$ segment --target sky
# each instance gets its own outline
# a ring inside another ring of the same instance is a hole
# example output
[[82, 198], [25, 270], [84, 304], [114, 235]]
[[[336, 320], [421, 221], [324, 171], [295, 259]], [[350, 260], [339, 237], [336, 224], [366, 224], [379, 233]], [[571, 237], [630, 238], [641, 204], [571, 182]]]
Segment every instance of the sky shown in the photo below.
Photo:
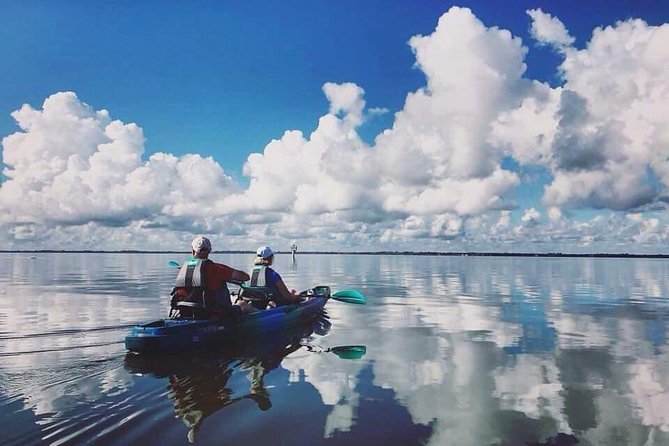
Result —
[[28, 1], [2, 5], [0, 18], [0, 131], [3, 169], [0, 178], [0, 249], [187, 249], [194, 234], [207, 234], [217, 250], [251, 250], [266, 243], [281, 251], [295, 242], [300, 250], [379, 251], [385, 250], [444, 251], [669, 253], [669, 24], [668, 2], [621, 1], [415, 2], [397, 1], [285, 2], [60, 2]]

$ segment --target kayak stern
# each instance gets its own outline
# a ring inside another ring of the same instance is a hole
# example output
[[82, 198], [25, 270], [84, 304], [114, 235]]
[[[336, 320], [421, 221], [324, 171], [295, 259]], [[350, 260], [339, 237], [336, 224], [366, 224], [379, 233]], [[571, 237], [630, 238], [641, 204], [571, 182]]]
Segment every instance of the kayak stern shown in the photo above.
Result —
[[201, 321], [162, 319], [133, 327], [130, 334], [125, 339], [126, 350], [142, 353], [172, 351], [206, 344], [216, 339], [222, 338], [233, 331], [232, 323], [225, 321], [215, 321], [205, 320]]

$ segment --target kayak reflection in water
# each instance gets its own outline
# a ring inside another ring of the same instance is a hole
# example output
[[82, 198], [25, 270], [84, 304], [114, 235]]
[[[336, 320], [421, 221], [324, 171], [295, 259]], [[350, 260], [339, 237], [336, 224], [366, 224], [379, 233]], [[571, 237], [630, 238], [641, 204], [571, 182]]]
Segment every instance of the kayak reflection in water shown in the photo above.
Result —
[[[259, 410], [264, 411], [269, 410], [272, 406], [269, 393], [264, 385], [264, 378], [266, 374], [277, 367], [286, 356], [300, 348], [300, 339], [296, 339], [275, 352], [265, 357], [248, 357], [238, 364], [242, 358], [229, 359], [205, 364], [193, 362], [193, 373], [178, 373], [168, 376], [169, 388], [168, 396], [174, 405], [175, 414], [182, 419], [188, 430], [187, 438], [190, 443], [195, 442], [195, 436], [206, 417], [234, 403], [247, 399], [255, 402]], [[251, 381], [249, 394], [232, 398], [233, 390], [227, 385], [236, 367], [248, 371], [247, 378]]]
[[[315, 353], [331, 352], [344, 359], [356, 359], [362, 356], [359, 350], [365, 346], [354, 346], [355, 352], [352, 357], [346, 346], [325, 349], [310, 345], [307, 341], [312, 334], [325, 335], [331, 327], [325, 312], [308, 324], [280, 332], [269, 340], [265, 337], [227, 344], [224, 349], [212, 350], [201, 350], [175, 358], [174, 355], [150, 356], [128, 354], [125, 359], [125, 367], [133, 374], [151, 374], [158, 378], [167, 377], [169, 385], [168, 396], [173, 403], [176, 415], [182, 419], [188, 430], [187, 438], [192, 444], [198, 431], [207, 417], [231, 404], [244, 400], [253, 400], [260, 411], [268, 411], [272, 406], [270, 395], [264, 384], [265, 376], [278, 367], [286, 356], [302, 348]], [[250, 382], [250, 388], [248, 394], [232, 397], [235, 392], [229, 382], [235, 371], [245, 371]]]

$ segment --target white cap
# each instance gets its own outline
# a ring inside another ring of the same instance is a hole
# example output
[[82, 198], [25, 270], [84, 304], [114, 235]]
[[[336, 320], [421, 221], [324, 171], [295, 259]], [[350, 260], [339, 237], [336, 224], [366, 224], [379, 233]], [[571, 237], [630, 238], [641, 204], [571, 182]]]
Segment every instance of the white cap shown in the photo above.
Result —
[[264, 246], [257, 249], [257, 256], [266, 259], [274, 255], [274, 253], [270, 247], [268, 246]]
[[191, 244], [193, 251], [198, 252], [204, 252], [202, 251], [210, 252], [212, 248], [211, 243], [209, 239], [203, 236], [198, 236], [193, 239]]

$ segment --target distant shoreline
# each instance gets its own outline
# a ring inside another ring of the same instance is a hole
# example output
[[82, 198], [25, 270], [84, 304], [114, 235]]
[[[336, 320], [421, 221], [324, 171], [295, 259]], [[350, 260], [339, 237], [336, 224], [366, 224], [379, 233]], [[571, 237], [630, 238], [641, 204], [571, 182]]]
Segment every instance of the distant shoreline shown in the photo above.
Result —
[[[520, 252], [516, 253], [498, 252], [448, 252], [426, 251], [357, 251], [353, 252], [343, 251], [300, 251], [297, 255], [363, 255], [400, 256], [404, 255], [421, 256], [436, 256], [506, 257], [557, 257], [582, 258], [669, 258], [669, 254], [643, 254], [621, 253], [536, 253]], [[97, 253], [120, 254], [174, 254], [187, 255], [191, 252], [181, 251], [155, 251], [133, 250], [14, 250], [0, 250], [0, 253], [58, 253], [62, 254], [75, 253]], [[255, 254], [255, 251], [229, 250], [231, 251], [216, 251], [212, 254]], [[290, 254], [290, 251], [277, 251], [277, 254]]]

